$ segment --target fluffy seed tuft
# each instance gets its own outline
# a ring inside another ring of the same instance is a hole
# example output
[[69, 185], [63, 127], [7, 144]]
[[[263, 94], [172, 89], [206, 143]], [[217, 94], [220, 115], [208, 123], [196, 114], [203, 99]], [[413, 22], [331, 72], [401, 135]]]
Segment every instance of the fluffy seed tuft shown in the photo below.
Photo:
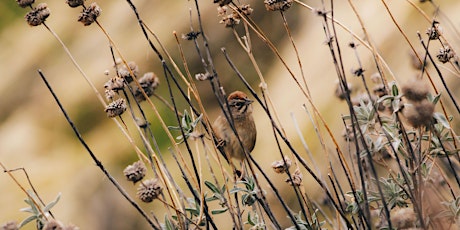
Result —
[[418, 102], [414, 102], [411, 104], [406, 104], [403, 109], [403, 114], [406, 118], [408, 122], [412, 127], [417, 128], [422, 126], [426, 126], [427, 127], [431, 124], [435, 106], [434, 105], [433, 103], [427, 100], [425, 100]]
[[428, 87], [425, 82], [418, 78], [416, 78], [409, 81], [405, 84], [403, 85], [401, 89], [403, 94], [406, 99], [413, 101], [421, 101], [427, 98], [429, 91]]

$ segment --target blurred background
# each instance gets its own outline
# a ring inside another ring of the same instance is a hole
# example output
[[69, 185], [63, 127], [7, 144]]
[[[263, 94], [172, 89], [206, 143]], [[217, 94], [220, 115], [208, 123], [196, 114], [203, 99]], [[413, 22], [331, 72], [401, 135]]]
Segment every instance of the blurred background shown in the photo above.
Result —
[[[30, 27], [23, 18], [29, 10], [18, 7], [14, 0], [0, 1], [0, 138], [0, 160], [8, 169], [25, 168], [38, 192], [45, 202], [52, 201], [60, 192], [63, 196], [53, 210], [56, 218], [66, 223], [72, 223], [83, 229], [147, 229], [146, 224], [95, 165], [77, 139], [37, 73], [41, 69], [90, 147], [114, 176], [134, 198], [136, 187], [124, 180], [122, 170], [137, 159], [133, 149], [114, 123], [106, 117], [104, 109], [54, 37], [44, 26]], [[285, 14], [301, 57], [306, 78], [313, 100], [339, 139], [343, 128], [340, 115], [348, 113], [346, 104], [334, 97], [336, 75], [322, 27], [322, 19], [308, 9], [295, 4]], [[252, 32], [253, 52], [267, 81], [270, 94], [286, 132], [299, 150], [304, 151], [297, 135], [292, 117], [296, 118], [320, 167], [326, 172], [327, 161], [320, 161], [325, 158], [307, 115], [301, 105], [308, 104], [286, 70], [265, 44]], [[60, 36], [84, 71], [102, 93], [104, 83], [109, 77], [103, 74], [107, 70], [113, 75], [113, 64], [107, 39], [96, 25], [86, 27], [76, 21], [81, 9], [68, 7], [64, 1], [46, 1], [52, 13], [45, 23]], [[159, 60], [149, 47], [128, 4], [124, 1], [100, 0], [97, 4], [103, 9], [98, 21], [111, 36], [126, 59], [137, 63], [141, 73], [153, 71], [160, 77], [160, 87], [157, 93], [165, 98], [169, 97]], [[410, 48], [394, 24], [380, 1], [354, 1], [372, 40], [400, 83], [416, 75], [417, 71], [411, 67]], [[225, 60], [220, 50], [224, 46], [239, 69], [260, 94], [259, 79], [247, 56], [237, 42], [231, 30], [220, 24], [215, 4], [208, 0], [199, 2], [205, 30], [217, 70], [226, 92], [244, 88]], [[190, 31], [190, 19], [195, 29], [198, 25], [194, 2], [183, 0], [166, 1], [148, 0], [134, 0], [142, 19], [154, 31], [173, 58], [183, 69], [173, 31], [179, 36]], [[284, 29], [281, 14], [266, 11], [262, 0], [242, 2], [255, 8], [252, 16], [276, 46], [295, 74], [301, 76], [294, 51]], [[259, 106], [254, 107], [259, 136], [253, 153], [255, 158], [280, 185], [284, 187], [284, 177], [272, 173], [271, 162], [279, 159], [269, 120]], [[23, 200], [26, 196], [4, 172], [0, 178], [0, 224], [13, 220], [20, 221], [28, 215], [18, 210], [26, 206]], [[388, 1], [390, 9], [413, 44], [418, 44], [417, 31], [423, 34], [430, 25], [407, 1]], [[452, 28], [460, 29], [460, 2], [456, 0], [437, 0], [441, 10], [439, 20], [454, 50], [460, 50], [458, 31]], [[361, 27], [347, 1], [335, 1], [335, 18], [359, 36], [364, 37]], [[360, 82], [351, 75], [351, 70], [358, 67], [356, 56], [347, 44], [357, 40], [339, 27], [338, 38], [342, 45], [344, 62], [351, 82]], [[163, 154], [173, 170], [177, 170], [177, 166], [166, 149], [171, 146], [153, 115], [152, 110], [147, 110]], [[180, 40], [192, 75], [204, 71], [192, 42]], [[218, 115], [217, 103], [207, 82], [196, 82], [212, 120]], [[358, 52], [367, 77], [376, 72], [372, 56], [364, 46], [358, 46]], [[168, 125], [176, 125], [174, 117], [163, 104], [157, 103]], [[436, 9], [429, 3], [413, 2], [431, 17]], [[307, 187], [307, 191], [314, 199], [321, 200], [320, 188], [315, 185]], [[460, 79], [444, 70], [452, 89], [457, 89]], [[151, 210], [160, 218], [164, 217], [155, 202], [143, 206], [145, 210]], [[29, 187], [22, 172], [13, 173], [24, 186]], [[320, 1], [306, 0], [305, 3], [316, 8], [322, 7]], [[297, 202], [287, 198], [292, 191], [280, 189], [289, 202]], [[304, 173], [304, 182], [307, 186], [312, 179]], [[23, 229], [34, 229], [33, 223]], [[357, 91], [365, 90], [356, 83]]]

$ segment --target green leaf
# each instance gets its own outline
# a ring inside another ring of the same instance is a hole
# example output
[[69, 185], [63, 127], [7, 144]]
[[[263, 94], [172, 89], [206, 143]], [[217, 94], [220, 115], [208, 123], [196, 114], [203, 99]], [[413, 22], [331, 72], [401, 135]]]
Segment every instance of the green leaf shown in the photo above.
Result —
[[227, 208], [225, 208], [223, 209], [212, 210], [211, 212], [214, 216], [215, 215], [219, 214], [224, 213], [229, 209]]
[[221, 191], [212, 183], [208, 181], [205, 181], [205, 185], [212, 191], [215, 193], [221, 194]]
[[61, 195], [61, 193], [59, 193], [55, 199], [56, 200], [54, 200], [45, 206], [44, 210], [42, 211], [46, 212], [44, 213], [49, 212], [50, 209], [55, 206], [60, 199]]
[[247, 219], [247, 223], [251, 225], [251, 226], [255, 226], [255, 224], [252, 219], [251, 216], [251, 212], [249, 212], [248, 215]]
[[165, 215], [165, 226], [166, 230], [175, 230], [174, 226], [173, 225], [169, 219], [167, 215]]
[[445, 128], [450, 129], [450, 125], [448, 121], [444, 115], [438, 112], [435, 112], [437, 113], [433, 113], [435, 114], [433, 115], [435, 119], [445, 127]]
[[391, 87], [392, 95], [394, 96], [398, 96], [399, 94], [399, 90], [395, 83], [396, 82], [391, 82], [390, 85], [391, 83]]
[[21, 208], [20, 211], [23, 212], [35, 213], [33, 209], [30, 207], [24, 207], [26, 208]]
[[19, 228], [20, 228], [24, 226], [30, 222], [38, 218], [36, 217], [38, 216], [29, 216], [29, 217], [25, 219], [19, 224]]

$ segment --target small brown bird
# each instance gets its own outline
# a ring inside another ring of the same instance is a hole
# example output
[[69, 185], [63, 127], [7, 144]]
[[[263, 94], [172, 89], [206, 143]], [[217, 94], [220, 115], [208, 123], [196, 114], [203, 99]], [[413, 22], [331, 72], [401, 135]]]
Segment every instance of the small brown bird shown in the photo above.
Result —
[[242, 162], [245, 158], [245, 150], [249, 153], [252, 151], [255, 145], [256, 137], [257, 132], [252, 114], [253, 110], [252, 105], [253, 101], [248, 98], [246, 94], [240, 91], [235, 91], [228, 96], [228, 104], [233, 118], [234, 126], [244, 148], [241, 148], [241, 145], [224, 114], [220, 115], [213, 124], [213, 128], [217, 138], [220, 142], [219, 145], [222, 145], [228, 160], [235, 159]]

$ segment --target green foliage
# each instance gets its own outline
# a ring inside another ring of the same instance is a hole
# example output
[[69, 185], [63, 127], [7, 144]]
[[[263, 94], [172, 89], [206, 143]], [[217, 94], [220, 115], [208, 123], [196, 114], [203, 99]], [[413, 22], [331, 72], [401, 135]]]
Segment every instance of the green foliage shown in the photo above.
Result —
[[[184, 110], [183, 117], [182, 115], [181, 122], [181, 127], [178, 126], [169, 126], [167, 127], [171, 130], [181, 130], [182, 127], [182, 129], [183, 131], [186, 139], [195, 131], [196, 127], [201, 120], [203, 115], [202, 114], [194, 120], [192, 120], [192, 118], [187, 111], [188, 110]], [[180, 142], [178, 143], [182, 143], [184, 141], [184, 137], [181, 135], [180, 135], [175, 138]]]
[[47, 221], [47, 216], [43, 216], [45, 215], [49, 215], [50, 210], [56, 205], [59, 200], [61, 196], [60, 192], [55, 199], [46, 205], [45, 206], [41, 206], [38, 202], [38, 198], [35, 194], [34, 192], [29, 190], [30, 191], [27, 191], [29, 195], [24, 201], [30, 206], [25, 208], [20, 209], [20, 211], [25, 212], [31, 213], [31, 215], [22, 221], [19, 226], [20, 228], [24, 226], [30, 222], [35, 221], [38, 229], [42, 229], [45, 224]]

